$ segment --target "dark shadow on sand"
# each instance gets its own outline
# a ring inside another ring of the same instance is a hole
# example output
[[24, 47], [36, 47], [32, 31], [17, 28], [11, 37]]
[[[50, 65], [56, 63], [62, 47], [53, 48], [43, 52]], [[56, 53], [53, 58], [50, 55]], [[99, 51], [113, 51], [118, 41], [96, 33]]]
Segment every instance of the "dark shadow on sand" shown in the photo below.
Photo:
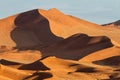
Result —
[[112, 56], [114, 57], [110, 57], [102, 60], [95, 61], [93, 62], [94, 64], [103, 65], [115, 66], [120, 65], [120, 56]]
[[49, 78], [51, 78], [53, 75], [50, 73], [46, 72], [37, 72], [35, 73], [31, 76], [27, 77], [24, 79], [22, 80], [28, 80], [33, 77], [38, 76], [35, 78], [31, 80], [43, 80]]
[[0, 60], [0, 64], [7, 65], [7, 66], [12, 65], [20, 65], [20, 63], [13, 62], [4, 60]]
[[[70, 37], [63, 40], [50, 46], [49, 46], [42, 50], [43, 53], [47, 53], [47, 57], [49, 54], [49, 56], [51, 55], [61, 58], [67, 59], [78, 60], [94, 52], [107, 48], [112, 47], [113, 45], [110, 40], [110, 39], [104, 36], [101, 36], [91, 37], [85, 34], [75, 34], [71, 36]], [[97, 39], [100, 39], [98, 42]], [[90, 41], [92, 40], [93, 42]], [[44, 57], [44, 54], [43, 55]]]
[[51, 30], [50, 29], [50, 25], [48, 20], [39, 13], [37, 9], [35, 10], [34, 10], [26, 12], [19, 14], [15, 20], [15, 22], [14, 22], [16, 26], [16, 27], [11, 33], [11, 37], [15, 42], [17, 44], [16, 48], [19, 49], [32, 49], [37, 48], [38, 45], [39, 47], [39, 49], [52, 43], [62, 40], [63, 38], [57, 36], [53, 34]]
[[105, 37], [103, 37], [101, 41], [90, 44], [88, 44], [90, 40], [94, 38], [95, 37], [90, 37], [85, 34], [76, 34], [66, 39], [64, 39], [60, 37], [53, 34], [50, 28], [50, 25], [48, 19], [47, 19], [39, 13], [37, 9], [35, 10], [34, 10], [19, 14], [16, 18], [15, 21], [16, 28], [11, 32], [11, 37], [16, 44], [18, 46], [14, 47], [20, 50], [38, 50], [42, 52], [43, 56], [43, 57], [50, 56], [55, 56], [60, 58], [69, 59], [78, 60], [88, 55], [93, 52], [103, 49], [113, 46], [109, 38]]
[[21, 70], [51, 70], [43, 64], [43, 63], [38, 60], [38, 61], [35, 62], [30, 64], [25, 64], [18, 68]]

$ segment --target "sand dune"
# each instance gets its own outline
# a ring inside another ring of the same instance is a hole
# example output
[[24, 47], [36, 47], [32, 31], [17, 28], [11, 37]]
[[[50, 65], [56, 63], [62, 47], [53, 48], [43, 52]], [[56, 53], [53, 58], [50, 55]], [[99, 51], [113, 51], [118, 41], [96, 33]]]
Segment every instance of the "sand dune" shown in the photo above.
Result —
[[[103, 35], [101, 36], [106, 36], [110, 38], [114, 41], [119, 45], [120, 43], [118, 42], [120, 42], [118, 38], [119, 37], [120, 37], [119, 35], [118, 37], [117, 34], [120, 34], [120, 30], [115, 28], [108, 28], [102, 27], [96, 24], [85, 21], [80, 19], [76, 21], [76, 18], [75, 18], [68, 16], [67, 16], [60, 12], [56, 9], [51, 9], [47, 11], [43, 10], [39, 10], [39, 13], [46, 17], [48, 19], [52, 26], [51, 27], [52, 32], [57, 35], [61, 37], [64, 37], [65, 38], [77, 33], [83, 33], [93, 36], [99, 36]], [[56, 13], [60, 15], [58, 16], [56, 16]]]
[[[27, 64], [32, 63], [42, 58], [40, 57], [42, 56], [39, 51], [7, 51], [9, 52], [0, 53], [0, 59], [1, 59], [14, 62]], [[16, 56], [17, 56], [17, 57], [16, 58]], [[32, 56], [32, 57], [31, 58], [31, 56]]]
[[92, 53], [103, 49], [108, 48], [113, 46], [109, 38], [105, 37], [106, 36], [101, 36], [91, 37], [85, 34], [74, 34], [76, 35], [72, 35], [72, 36], [61, 41], [57, 43], [51, 45], [43, 49], [41, 52], [43, 52], [43, 56], [51, 56], [51, 55], [62, 58], [67, 59], [79, 60], [80, 59]]
[[79, 60], [82, 62], [82, 61], [85, 62], [91, 62], [104, 59], [115, 56], [119, 56], [120, 54], [120, 49], [116, 47], [109, 47], [111, 48], [104, 49], [93, 53], [88, 56], [85, 57]]
[[15, 69], [11, 68], [6, 66], [0, 65], [0, 76], [1, 74], [4, 78], [4, 76], [9, 78], [13, 80], [20, 79], [18, 80], [22, 80], [26, 77], [32, 75], [30, 73], [26, 73], [26, 72]]
[[120, 20], [117, 21], [105, 24], [101, 25], [104, 26], [117, 28], [120, 28]]
[[[52, 80], [56, 79], [60, 80], [64, 79], [68, 80], [66, 79], [71, 80], [89, 80], [102, 79], [100, 80], [105, 79], [110, 79], [110, 77], [108, 77], [112, 74], [110, 73], [113, 73], [113, 69], [108, 67], [97, 66], [95, 65], [89, 64], [83, 63], [85, 64], [81, 63], [80, 63], [76, 61], [69, 60], [65, 60], [54, 57], [49, 57], [41, 61], [45, 64], [45, 65], [51, 69], [51, 71], [50, 71], [53, 75], [54, 76], [50, 78], [47, 80]], [[50, 63], [55, 63], [53, 64]]]
[[[41, 47], [49, 44], [63, 39], [64, 38], [66, 38], [74, 34], [81, 33], [83, 33], [92, 36], [106, 36], [110, 38], [114, 41], [117, 46], [119, 46], [119, 41], [120, 43], [119, 36], [116, 34], [120, 34], [120, 30], [115, 28], [108, 28], [102, 27], [96, 24], [85, 21], [80, 19], [76, 20], [76, 18], [69, 16], [66, 15], [56, 9], [44, 10], [38, 9], [40, 10], [34, 10], [19, 14], [16, 18], [16, 15], [12, 17], [9, 18], [11, 19], [8, 19], [9, 17], [5, 19], [1, 20], [0, 26], [6, 26], [3, 28], [1, 28], [2, 32], [1, 31], [0, 36], [3, 36], [0, 42], [1, 42], [0, 45], [7, 46], [23, 48], [29, 48], [40, 45]], [[6, 22], [10, 24], [10, 25], [3, 24]], [[13, 20], [14, 22], [14, 23], [12, 22]], [[43, 33], [44, 35], [44, 36], [42, 35]], [[10, 41], [5, 41], [8, 40]], [[40, 24], [40, 28], [39, 26]], [[10, 28], [7, 28], [8, 27]]]
[[[67, 15], [61, 12], [55, 8], [47, 10], [39, 9], [28, 11], [2, 19], [0, 19], [0, 80], [120, 80], [120, 29], [114, 26], [119, 25], [119, 21], [109, 24], [111, 25], [107, 24], [102, 26], [97, 24], [86, 21], [70, 15]], [[106, 27], [102, 27], [104, 26], [108, 26]]]

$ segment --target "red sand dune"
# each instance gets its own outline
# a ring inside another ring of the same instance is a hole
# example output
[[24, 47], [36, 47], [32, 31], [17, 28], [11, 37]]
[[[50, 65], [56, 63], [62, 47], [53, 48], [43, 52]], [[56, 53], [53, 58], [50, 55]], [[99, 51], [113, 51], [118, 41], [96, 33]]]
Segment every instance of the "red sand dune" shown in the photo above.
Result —
[[0, 74], [0, 80], [119, 80], [120, 78], [120, 62], [119, 64], [120, 58], [120, 29], [115, 27], [104, 27], [84, 20], [77, 18], [73, 16], [67, 15], [54, 8], [52, 9], [46, 10], [38, 9], [29, 11], [12, 16], [2, 19], [0, 19]]

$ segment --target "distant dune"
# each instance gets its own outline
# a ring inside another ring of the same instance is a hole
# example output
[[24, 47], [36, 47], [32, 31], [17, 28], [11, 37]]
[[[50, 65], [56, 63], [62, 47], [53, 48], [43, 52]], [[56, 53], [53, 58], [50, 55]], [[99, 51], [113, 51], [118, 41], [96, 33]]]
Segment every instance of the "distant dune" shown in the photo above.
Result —
[[[61, 12], [58, 9], [54, 8], [49, 10], [37, 9], [29, 11], [28, 11], [8, 17], [0, 20], [0, 75], [0, 80], [120, 80], [120, 32], [119, 25], [120, 21], [115, 22], [108, 24], [100, 25], [86, 21], [82, 19], [80, 19], [71, 15], [68, 15]], [[106, 26], [108, 27], [103, 27]]]
[[107, 26], [112, 27], [120, 28], [120, 20], [117, 21], [105, 24], [101, 25], [103, 26]]

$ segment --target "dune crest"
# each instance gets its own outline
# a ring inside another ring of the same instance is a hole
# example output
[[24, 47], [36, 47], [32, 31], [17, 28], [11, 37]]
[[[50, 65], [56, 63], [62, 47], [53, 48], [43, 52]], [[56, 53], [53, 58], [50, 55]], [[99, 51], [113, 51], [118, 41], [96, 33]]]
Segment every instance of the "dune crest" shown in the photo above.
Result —
[[0, 19], [0, 80], [81, 80], [120, 80], [120, 29], [113, 26], [106, 25], [108, 26], [106, 27], [90, 22], [86, 21], [70, 15], [67, 15], [55, 8], [47, 10], [39, 9], [28, 11], [18, 14], [2, 19]]
[[[103, 35], [108, 37], [110, 38], [117, 43], [120, 44], [120, 40], [117, 38], [120, 37], [120, 36], [115, 35], [118, 34], [120, 34], [120, 30], [115, 28], [111, 28], [113, 29], [109, 28], [101, 27], [102, 26], [86, 21], [81, 19], [77, 19], [77, 22], [76, 19], [77, 18], [73, 17], [63, 14], [62, 13], [55, 9], [51, 10], [54, 12], [58, 11], [57, 13], [61, 13], [61, 15], [53, 15], [56, 14], [56, 13], [50, 13], [49, 11], [43, 10], [39, 10], [40, 15], [41, 14], [49, 20], [51, 24], [51, 29], [53, 33], [61, 37], [64, 37], [65, 38], [70, 36], [71, 35], [79, 33], [83, 33], [93, 36], [102, 36], [100, 35], [104, 36]], [[59, 28], [59, 32], [58, 30]]]

